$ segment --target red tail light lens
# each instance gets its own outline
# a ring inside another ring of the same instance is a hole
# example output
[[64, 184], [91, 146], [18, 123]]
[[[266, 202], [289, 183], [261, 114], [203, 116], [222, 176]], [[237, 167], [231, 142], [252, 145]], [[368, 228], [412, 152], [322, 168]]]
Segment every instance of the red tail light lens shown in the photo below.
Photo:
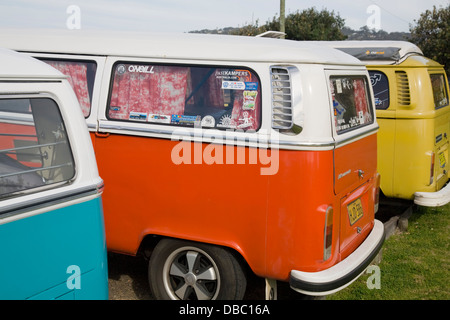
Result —
[[324, 239], [324, 255], [323, 257], [324, 261], [330, 258], [331, 254], [332, 242], [333, 222], [333, 209], [331, 206], [327, 208], [325, 218]]
[[431, 163], [430, 180], [430, 186], [433, 182], [434, 178], [434, 174], [435, 158], [435, 154], [433, 151], [431, 154]]
[[377, 173], [376, 178], [376, 184], [374, 200], [374, 213], [377, 213], [379, 208], [379, 205], [380, 191], [381, 193], [380, 188], [381, 178], [379, 173]]

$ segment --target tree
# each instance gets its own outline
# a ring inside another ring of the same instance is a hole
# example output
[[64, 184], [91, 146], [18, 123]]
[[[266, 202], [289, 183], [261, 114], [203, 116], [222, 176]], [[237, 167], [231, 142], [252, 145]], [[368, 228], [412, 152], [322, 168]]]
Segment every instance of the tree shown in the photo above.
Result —
[[[317, 11], [314, 7], [300, 11], [287, 15], [285, 21], [285, 25], [286, 39], [297, 40], [342, 40], [347, 37], [341, 31], [345, 24], [345, 20], [338, 15], [340, 14], [335, 14], [334, 11], [330, 12], [324, 9], [321, 11]], [[279, 17], [274, 17], [272, 21], [268, 21], [265, 25], [258, 26], [258, 20], [255, 25], [248, 25], [241, 28], [234, 33], [238, 35], [255, 35], [269, 30], [278, 31], [280, 27]]]
[[[341, 31], [345, 24], [345, 20], [338, 15], [340, 14], [335, 15], [334, 11], [330, 12], [324, 9], [322, 11], [318, 11], [314, 8], [311, 8], [300, 11], [287, 15], [285, 25], [287, 39], [298, 40], [342, 40], [346, 38]], [[270, 30], [278, 30], [279, 24], [279, 19], [274, 19], [268, 24]]]
[[416, 24], [415, 26], [410, 26], [411, 37], [410, 41], [416, 44], [420, 48], [421, 48], [425, 56], [438, 62], [444, 65], [446, 69], [447, 75], [449, 75], [450, 67], [450, 52], [449, 48], [450, 38], [450, 4], [446, 7], [437, 9], [434, 5], [432, 10], [427, 10], [423, 13], [421, 15], [418, 21], [414, 20]]

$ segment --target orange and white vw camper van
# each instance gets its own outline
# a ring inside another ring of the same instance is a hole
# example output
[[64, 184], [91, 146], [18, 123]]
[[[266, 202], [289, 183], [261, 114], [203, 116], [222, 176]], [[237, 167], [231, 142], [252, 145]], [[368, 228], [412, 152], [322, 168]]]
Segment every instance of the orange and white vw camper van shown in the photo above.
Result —
[[0, 36], [0, 43], [43, 60], [68, 76], [77, 94], [93, 140], [100, 173], [105, 182], [104, 205], [107, 245], [110, 251], [131, 255], [149, 253], [149, 283], [154, 296], [159, 299], [240, 299], [245, 294], [247, 271], [266, 279], [267, 293], [276, 288], [276, 281], [289, 282], [293, 290], [310, 295], [326, 295], [345, 287], [361, 274], [381, 248], [384, 238], [384, 227], [374, 216], [378, 206], [379, 175], [377, 171], [377, 124], [368, 71], [359, 60], [332, 48], [307, 43], [275, 39], [187, 34], [98, 34], [79, 31], [71, 33], [38, 34], [10, 32]]

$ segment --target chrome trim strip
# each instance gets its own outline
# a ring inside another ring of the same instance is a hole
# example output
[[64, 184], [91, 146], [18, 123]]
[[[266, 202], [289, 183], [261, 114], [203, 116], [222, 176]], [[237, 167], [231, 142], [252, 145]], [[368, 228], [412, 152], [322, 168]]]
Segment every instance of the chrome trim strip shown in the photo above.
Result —
[[[143, 128], [126, 125], [106, 124], [100, 124], [99, 127], [99, 131], [102, 132], [101, 128], [102, 129], [113, 130], [122, 130], [130, 132], [141, 132], [145, 133], [162, 134], [173, 134], [176, 129], [166, 130], [150, 128]], [[187, 129], [191, 129], [189, 128], [184, 128]]]
[[[233, 142], [240, 141], [257, 143], [256, 142], [272, 144], [280, 148], [285, 147], [328, 148], [339, 147], [362, 137], [377, 133], [379, 126], [375, 127], [358, 133], [340, 141], [336, 141], [330, 137], [330, 141], [322, 142], [315, 142], [295, 141], [285, 140], [273, 141], [271, 138], [268, 142], [263, 136], [254, 137], [259, 133], [257, 132], [244, 137], [245, 136], [232, 135], [233, 131], [230, 131], [215, 129], [224, 133], [224, 144], [228, 141]], [[194, 130], [202, 130], [202, 128], [176, 127], [169, 129], [158, 129], [150, 127], [146, 128], [127, 125], [109, 124], [100, 123], [99, 130], [101, 133], [103, 129], [107, 130], [124, 131], [129, 134], [133, 132], [137, 134], [141, 133], [150, 134], [167, 135], [167, 137], [154, 137], [157, 138], [173, 139], [172, 135], [182, 138], [185, 137], [194, 139], [197, 138], [215, 138], [213, 131], [208, 135], [208, 129], [205, 128], [201, 136], [197, 135]], [[235, 132], [239, 133], [243, 134], [243, 132]]]
[[56, 192], [52, 195], [44, 197], [40, 197], [26, 201], [22, 201], [0, 208], [0, 221], [5, 218], [8, 217], [26, 212], [56, 205], [69, 201], [78, 199], [86, 197], [91, 195], [100, 194], [98, 190], [98, 185], [98, 184], [81, 187], [67, 191], [61, 192]]

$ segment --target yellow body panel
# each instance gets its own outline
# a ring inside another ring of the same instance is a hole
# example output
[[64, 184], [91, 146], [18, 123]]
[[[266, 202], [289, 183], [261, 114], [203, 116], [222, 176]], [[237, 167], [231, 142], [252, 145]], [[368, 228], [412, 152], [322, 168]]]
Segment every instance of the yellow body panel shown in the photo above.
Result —
[[[378, 169], [381, 175], [381, 189], [386, 196], [413, 200], [415, 191], [437, 191], [442, 188], [448, 179], [449, 169], [448, 149], [450, 129], [450, 107], [448, 103], [448, 84], [444, 69], [440, 64], [421, 56], [411, 56], [401, 63], [396, 65], [367, 65], [368, 70], [381, 71], [387, 76], [389, 83], [389, 107], [385, 110], [377, 110], [377, 117], [380, 128], [378, 135]], [[447, 96], [447, 105], [436, 109], [430, 78], [430, 74], [444, 74]], [[404, 86], [398, 80], [399, 75], [403, 76]], [[409, 86], [409, 91], [405, 90], [405, 86]], [[431, 170], [434, 162], [434, 171]]]

